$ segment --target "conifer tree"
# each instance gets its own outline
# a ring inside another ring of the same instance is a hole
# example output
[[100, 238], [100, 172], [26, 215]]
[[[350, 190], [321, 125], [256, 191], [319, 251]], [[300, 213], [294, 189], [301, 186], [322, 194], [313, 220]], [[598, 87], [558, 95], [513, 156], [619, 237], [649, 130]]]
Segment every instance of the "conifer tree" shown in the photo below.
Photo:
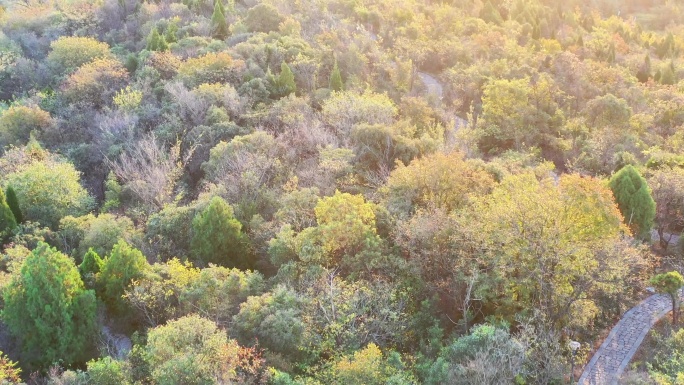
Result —
[[166, 41], [165, 37], [159, 33], [159, 30], [155, 27], [150, 34], [147, 45], [147, 49], [151, 51], [165, 51], [169, 49], [169, 45]]
[[487, 1], [484, 6], [480, 12], [480, 18], [489, 23], [499, 24], [503, 23], [503, 19], [499, 11], [494, 7], [490, 1]]
[[155, 28], [153, 28], [148, 36], [147, 41], [147, 49], [150, 51], [157, 51], [159, 45], [160, 35], [158, 30], [155, 26]]
[[678, 291], [684, 284], [684, 277], [677, 271], [672, 271], [667, 273], [659, 274], [651, 278], [649, 282], [658, 292], [669, 295], [672, 303], [672, 308], [673, 326], [677, 325], [678, 306], [679, 298]]
[[9, 236], [14, 228], [16, 228], [17, 224], [15, 217], [6, 201], [4, 192], [0, 188], [0, 243], [4, 243], [4, 242]]
[[213, 197], [207, 207], [196, 215], [192, 223], [193, 236], [191, 243], [191, 248], [194, 258], [203, 264], [213, 263], [229, 267], [248, 267], [246, 256], [246, 240], [241, 231], [242, 225], [234, 216], [233, 208], [220, 197]]
[[120, 206], [120, 198], [123, 188], [119, 183], [116, 176], [113, 172], [110, 172], [105, 182], [105, 194], [104, 192], [105, 199], [101, 211], [102, 213], [114, 211], [116, 209]]
[[103, 266], [104, 262], [100, 256], [91, 248], [89, 248], [88, 252], [84, 255], [82, 263], [78, 267], [79, 272], [84, 282], [88, 288], [93, 288], [95, 284], [95, 279], [96, 275], [100, 272]]
[[672, 33], [670, 32], [660, 45], [656, 48], [656, 53], [661, 59], [673, 53], [674, 47], [674, 38]]
[[639, 81], [643, 83], [647, 82], [651, 75], [651, 66], [650, 55], [647, 54], [645, 57], [644, 62], [637, 73], [636, 76]]
[[158, 42], [158, 47], [157, 51], [167, 51], [169, 47], [165, 37], [166, 36], [160, 35], [159, 44]]
[[6, 190], [6, 200], [7, 204], [12, 212], [14, 216], [16, 223], [19, 224], [23, 222], [23, 215], [20, 208], [18, 199], [15, 191], [12, 186], [8, 186]]
[[655, 202], [651, 195], [651, 191], [646, 181], [632, 165], [627, 165], [620, 170], [611, 177], [609, 184], [619, 208], [624, 218], [626, 224], [631, 228], [634, 235], [639, 238], [643, 239], [647, 239], [654, 222], [655, 214]]
[[0, 232], [4, 231], [8, 229], [10, 230], [14, 229], [17, 225], [16, 219], [12, 210], [8, 204], [5, 197], [5, 193], [0, 188]]
[[343, 83], [340, 71], [338, 65], [337, 61], [335, 60], [334, 66], [331, 74], [329, 84], [330, 82], [329, 88], [333, 91], [339, 91], [343, 90]]
[[224, 9], [222, 5], [221, 0], [216, 0], [214, 11], [212, 15], [211, 21], [211, 25], [212, 37], [219, 40], [223, 40], [227, 38], [229, 33], [228, 27], [225, 16]]
[[269, 65], [265, 74], [265, 78], [268, 83], [273, 85], [275, 87], [276, 79]]
[[145, 257], [140, 251], [132, 247], [122, 239], [113, 248], [109, 256], [104, 260], [97, 280], [98, 292], [102, 298], [110, 307], [115, 312], [122, 316], [128, 310], [128, 306], [122, 298], [125, 290], [133, 280], [141, 278], [146, 270], [149, 266]]
[[166, 43], [173, 43], [178, 41], [176, 32], [177, 33], [178, 29], [177, 25], [173, 22], [171, 23], [170, 23], [165, 32], [164, 36]]
[[150, 33], [148, 40], [147, 49], [150, 51], [165, 51], [168, 49], [168, 45], [164, 37], [159, 32], [155, 26]]
[[281, 71], [278, 77], [274, 78], [273, 91], [273, 97], [278, 98], [283, 97], [295, 92], [296, 92], [296, 85], [294, 75], [291, 70], [287, 63], [283, 62], [281, 64]]
[[125, 65], [124, 65], [130, 74], [133, 74], [137, 69], [139, 65], [138, 57], [134, 54], [128, 54], [126, 58]]
[[668, 65], [665, 65], [662, 70], [661, 73], [659, 80], [661, 84], [666, 85], [672, 85], [676, 83], [676, 76], [673, 68], [674, 66], [672, 62]]
[[616, 59], [616, 56], [615, 45], [613, 44], [612, 43], [607, 54], [607, 61], [610, 63], [614, 63]]
[[94, 292], [85, 288], [72, 259], [41, 241], [26, 259], [19, 273], [15, 275], [3, 295], [5, 304], [2, 314], [4, 320], [13, 335], [22, 338], [22, 363], [33, 369], [45, 369], [56, 362], [68, 365], [86, 360], [96, 334], [96, 301]]

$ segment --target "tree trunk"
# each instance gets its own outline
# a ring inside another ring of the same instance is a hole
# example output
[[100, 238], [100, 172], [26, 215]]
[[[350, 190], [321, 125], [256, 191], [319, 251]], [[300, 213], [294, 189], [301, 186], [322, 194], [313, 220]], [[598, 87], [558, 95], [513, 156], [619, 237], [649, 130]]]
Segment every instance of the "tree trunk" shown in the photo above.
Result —
[[675, 295], [671, 295], [672, 303], [672, 309], [673, 325], [674, 327], [677, 323], [677, 293], [673, 294]]
[[669, 241], [670, 239], [665, 240], [664, 237], [664, 228], [663, 228], [659, 226], [657, 230], [658, 235], [659, 237], [659, 241], [661, 248], [666, 252], [669, 245]]

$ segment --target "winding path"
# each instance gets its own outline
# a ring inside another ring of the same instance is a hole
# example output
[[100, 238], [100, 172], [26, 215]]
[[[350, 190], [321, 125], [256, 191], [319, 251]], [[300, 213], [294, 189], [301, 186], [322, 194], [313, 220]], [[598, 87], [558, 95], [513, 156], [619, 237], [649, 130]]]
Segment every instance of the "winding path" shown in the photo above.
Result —
[[[440, 100], [443, 98], [444, 88], [443, 84], [434, 76], [430, 74], [423, 72], [417, 72], [418, 76], [425, 86], [428, 95], [433, 95]], [[467, 126], [468, 122], [464, 119], [460, 117], [453, 114], [454, 124], [454, 131]]]
[[[653, 325], [660, 319], [669, 313], [671, 309], [671, 300], [669, 296], [661, 294], [656, 294], [649, 297], [633, 308], [626, 312], [619, 322], [614, 327], [608, 336], [586, 366], [578, 382], [579, 385], [610, 385], [617, 384], [619, 379], [645, 337]], [[683, 294], [680, 290], [680, 299]]]
[[427, 93], [435, 95], [438, 99], [442, 99], [443, 95], [443, 85], [433, 76], [429, 74], [422, 72], [418, 72], [417, 74], [427, 89]]

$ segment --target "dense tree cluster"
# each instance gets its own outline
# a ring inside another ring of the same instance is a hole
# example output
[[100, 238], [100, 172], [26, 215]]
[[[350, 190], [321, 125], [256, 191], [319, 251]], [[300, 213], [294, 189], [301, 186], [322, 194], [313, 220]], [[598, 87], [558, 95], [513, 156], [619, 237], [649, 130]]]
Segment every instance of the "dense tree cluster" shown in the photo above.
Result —
[[[154, 0], [4, 1], [0, 6], [0, 289], [2, 293], [0, 375], [9, 382], [31, 379], [62, 384], [503, 384], [549, 384], [565, 382], [570, 360], [567, 340], [583, 341], [583, 352], [627, 309], [639, 301], [653, 273], [665, 271], [654, 251], [681, 259], [683, 246], [674, 244], [684, 225], [684, 9], [676, 1], [425, 0]], [[680, 370], [662, 354], [654, 362], [654, 378], [676, 379]], [[672, 294], [682, 282], [674, 273], [655, 276], [650, 282], [661, 292]], [[676, 335], [669, 346], [682, 345]]]

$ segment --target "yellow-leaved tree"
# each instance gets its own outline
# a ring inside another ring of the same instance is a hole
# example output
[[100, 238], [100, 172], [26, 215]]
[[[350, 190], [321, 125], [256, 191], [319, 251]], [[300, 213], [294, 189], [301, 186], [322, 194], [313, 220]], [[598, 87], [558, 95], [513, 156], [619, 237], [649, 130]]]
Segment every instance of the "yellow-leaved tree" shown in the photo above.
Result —
[[480, 229], [482, 252], [496, 269], [500, 277], [498, 288], [499, 313], [504, 316], [517, 313], [525, 309], [538, 308], [553, 322], [561, 326], [573, 322], [578, 326], [586, 326], [598, 311], [600, 299], [611, 298], [618, 305], [643, 277], [645, 263], [642, 255], [623, 239], [629, 232], [616, 205], [605, 181], [573, 174], [561, 176], [559, 180], [549, 177], [540, 180], [530, 173], [507, 177], [491, 194], [478, 202], [473, 211], [473, 223]]

